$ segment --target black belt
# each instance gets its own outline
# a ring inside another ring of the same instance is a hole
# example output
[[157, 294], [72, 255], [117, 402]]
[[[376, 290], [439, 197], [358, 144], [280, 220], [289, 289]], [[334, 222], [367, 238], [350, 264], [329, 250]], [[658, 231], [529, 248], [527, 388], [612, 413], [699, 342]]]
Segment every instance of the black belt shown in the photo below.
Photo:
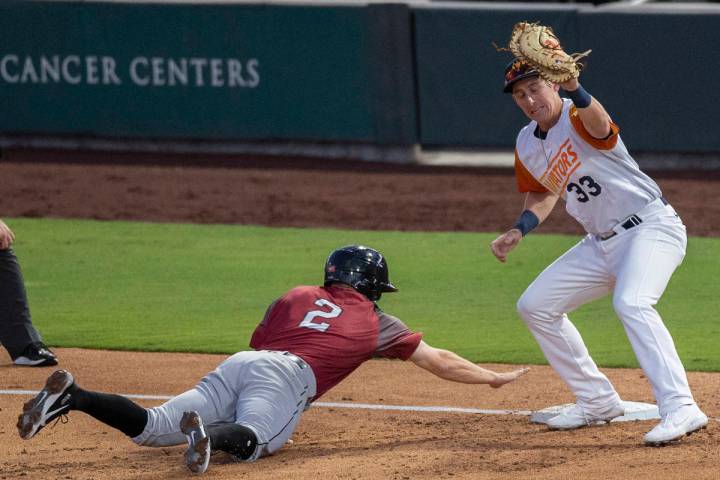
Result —
[[[643, 222], [642, 218], [636, 215], [631, 215], [627, 220], [623, 222], [620, 226], [626, 230], [632, 229]], [[617, 232], [613, 231], [612, 233], [605, 237], [600, 237], [600, 240], [603, 241], [610, 239], [617, 235]], [[669, 203], [665, 197], [659, 197], [662, 202], [666, 207]]]

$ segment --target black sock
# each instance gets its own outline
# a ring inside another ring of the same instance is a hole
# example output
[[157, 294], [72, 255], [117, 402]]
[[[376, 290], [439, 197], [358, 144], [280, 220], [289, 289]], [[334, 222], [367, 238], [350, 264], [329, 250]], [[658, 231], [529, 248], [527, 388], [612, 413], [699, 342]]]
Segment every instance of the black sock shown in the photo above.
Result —
[[68, 390], [71, 394], [70, 410], [78, 410], [88, 414], [100, 421], [112, 427], [121, 431], [129, 437], [135, 437], [142, 433], [147, 423], [147, 413], [145, 409], [128, 399], [119, 395], [102, 393], [84, 390], [75, 384]]
[[257, 438], [253, 431], [247, 427], [236, 424], [217, 424], [204, 427], [210, 439], [211, 449], [224, 451], [244, 460], [248, 459], [254, 452], [257, 445]]

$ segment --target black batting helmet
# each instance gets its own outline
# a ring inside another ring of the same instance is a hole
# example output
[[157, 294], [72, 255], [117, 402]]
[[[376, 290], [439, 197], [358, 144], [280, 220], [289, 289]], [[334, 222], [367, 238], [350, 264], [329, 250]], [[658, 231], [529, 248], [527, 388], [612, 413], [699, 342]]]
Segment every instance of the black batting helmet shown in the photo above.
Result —
[[327, 259], [324, 270], [325, 274], [324, 282], [326, 286], [334, 282], [339, 282], [347, 284], [366, 296], [372, 301], [379, 300], [383, 292], [396, 292], [397, 288], [388, 280], [388, 268], [384, 257], [377, 251], [369, 247], [358, 245], [350, 245], [338, 249], [332, 252]]

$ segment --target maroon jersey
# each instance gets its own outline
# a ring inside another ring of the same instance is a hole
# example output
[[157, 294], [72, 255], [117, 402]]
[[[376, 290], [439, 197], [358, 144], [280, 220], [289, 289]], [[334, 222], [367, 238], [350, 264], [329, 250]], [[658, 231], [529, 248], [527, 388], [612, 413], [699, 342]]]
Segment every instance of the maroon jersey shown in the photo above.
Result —
[[381, 311], [374, 303], [352, 288], [341, 285], [335, 285], [328, 287], [302, 286], [294, 288], [270, 306], [263, 320], [253, 333], [250, 346], [257, 350], [288, 351], [302, 358], [311, 366], [317, 381], [316, 399], [341, 381], [365, 361], [375, 356], [407, 360], [414, 352], [422, 339], [422, 334], [412, 332], [398, 319]]

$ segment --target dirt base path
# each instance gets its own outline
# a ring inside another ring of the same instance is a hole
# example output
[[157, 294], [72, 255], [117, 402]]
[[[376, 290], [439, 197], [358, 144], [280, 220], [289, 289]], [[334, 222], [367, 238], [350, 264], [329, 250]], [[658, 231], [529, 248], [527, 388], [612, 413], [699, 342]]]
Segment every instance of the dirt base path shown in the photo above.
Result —
[[[407, 166], [294, 158], [244, 158], [228, 156], [177, 156], [153, 154], [102, 154], [86, 152], [7, 151], [0, 164], [0, 212], [3, 216], [46, 217], [267, 225], [274, 226], [431, 231], [504, 231], [513, 223], [522, 209], [523, 196], [517, 192], [513, 170], [448, 167]], [[667, 172], [654, 175], [666, 196], [683, 218], [690, 235], [720, 236], [720, 203], [712, 201], [720, 184], [720, 172]], [[538, 231], [582, 234], [579, 226], [559, 205]]]
[[[627, 478], [640, 479], [717, 479], [720, 453], [720, 378], [718, 374], [690, 373], [690, 382], [697, 399], [712, 419], [708, 429], [669, 447], [651, 448], [642, 446], [642, 437], [655, 421], [625, 422], [567, 432], [550, 432], [545, 426], [530, 424], [528, 416], [392, 411], [314, 407], [305, 412], [291, 444], [274, 455], [252, 464], [236, 463], [223, 454], [214, 456], [205, 478], [221, 479], [256, 478], [285, 480], [465, 478], [480, 479], [545, 479], [580, 478], [587, 479]], [[189, 477], [181, 456], [185, 447], [151, 448], [136, 446], [122, 434], [79, 412], [70, 412], [68, 423], [49, 426], [28, 442], [20, 439], [14, 426], [23, 403], [30, 395], [0, 395], [0, 479], [88, 480], [115, 479], [174, 479]], [[484, 386], [465, 386], [442, 381], [405, 362], [380, 360], [368, 362], [320, 401], [420, 406], [447, 406], [487, 409], [536, 409], [573, 401], [566, 388], [548, 367], [536, 366], [520, 381], [497, 390]], [[169, 395], [183, 392], [225, 357], [213, 355], [170, 354], [57, 349], [63, 366], [73, 372], [79, 384], [87, 388], [124, 394]], [[38, 369], [11, 367], [7, 356], [0, 356], [1, 389], [39, 390], [53, 368]], [[625, 369], [605, 369], [625, 400], [652, 402], [651, 391], [639, 371]], [[157, 405], [159, 401], [141, 401], [144, 406]], [[503, 370], [508, 367], [491, 365], [487, 367]]]

